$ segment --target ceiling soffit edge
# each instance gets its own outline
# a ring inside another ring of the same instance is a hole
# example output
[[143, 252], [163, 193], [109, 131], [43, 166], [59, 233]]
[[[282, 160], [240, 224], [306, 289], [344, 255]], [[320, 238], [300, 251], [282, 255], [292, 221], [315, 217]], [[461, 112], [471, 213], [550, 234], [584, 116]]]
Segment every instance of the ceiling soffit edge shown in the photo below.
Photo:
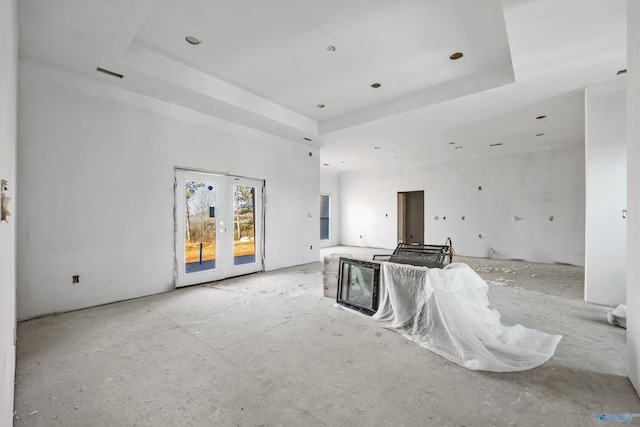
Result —
[[404, 96], [334, 118], [320, 122], [319, 127], [319, 135], [325, 135], [330, 133], [399, 114], [480, 92], [515, 83], [514, 73], [511, 61], [499, 67], [421, 90]]

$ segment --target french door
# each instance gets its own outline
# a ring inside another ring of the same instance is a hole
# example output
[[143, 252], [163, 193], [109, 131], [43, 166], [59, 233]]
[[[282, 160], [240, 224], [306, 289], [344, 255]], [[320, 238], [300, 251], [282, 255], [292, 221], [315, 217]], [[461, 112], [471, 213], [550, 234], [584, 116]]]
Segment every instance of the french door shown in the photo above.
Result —
[[260, 180], [175, 169], [175, 189], [176, 209], [175, 216], [177, 273], [176, 282], [177, 287], [203, 283], [254, 272], [262, 271], [262, 197], [264, 181]]

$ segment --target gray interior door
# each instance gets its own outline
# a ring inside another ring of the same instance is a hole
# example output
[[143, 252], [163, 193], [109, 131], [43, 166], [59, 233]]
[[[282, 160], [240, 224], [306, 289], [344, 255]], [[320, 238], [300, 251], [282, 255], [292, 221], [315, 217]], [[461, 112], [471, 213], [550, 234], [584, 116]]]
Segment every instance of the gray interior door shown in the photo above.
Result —
[[413, 243], [424, 244], [424, 191], [404, 192], [404, 243]]

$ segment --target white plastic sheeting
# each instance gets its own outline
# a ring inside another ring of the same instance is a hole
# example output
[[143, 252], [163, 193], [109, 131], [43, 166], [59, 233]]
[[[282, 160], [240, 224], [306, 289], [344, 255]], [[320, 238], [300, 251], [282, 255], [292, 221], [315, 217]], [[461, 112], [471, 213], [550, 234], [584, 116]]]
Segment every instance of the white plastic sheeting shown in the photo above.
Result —
[[520, 325], [505, 326], [500, 323], [500, 314], [495, 310], [490, 309], [487, 294], [489, 285], [466, 264], [458, 263], [449, 264], [443, 269], [435, 269], [390, 263], [382, 263], [379, 307], [373, 318], [383, 322], [386, 327], [398, 330], [407, 338], [453, 362], [468, 369], [501, 372], [519, 371], [534, 368], [546, 362], [554, 353], [561, 336], [549, 334]]
[[627, 307], [625, 304], [620, 304], [611, 312], [607, 313], [608, 322], [615, 326], [619, 326], [626, 329]]

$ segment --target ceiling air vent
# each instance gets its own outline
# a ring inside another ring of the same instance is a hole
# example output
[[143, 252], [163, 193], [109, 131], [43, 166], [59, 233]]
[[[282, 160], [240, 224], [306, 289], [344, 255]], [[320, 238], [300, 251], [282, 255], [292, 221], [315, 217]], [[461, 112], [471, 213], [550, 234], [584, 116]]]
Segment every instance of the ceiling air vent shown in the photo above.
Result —
[[124, 76], [121, 74], [108, 70], [104, 69], [100, 67], [97, 67], [96, 70], [97, 71], [108, 75], [122, 79]]

